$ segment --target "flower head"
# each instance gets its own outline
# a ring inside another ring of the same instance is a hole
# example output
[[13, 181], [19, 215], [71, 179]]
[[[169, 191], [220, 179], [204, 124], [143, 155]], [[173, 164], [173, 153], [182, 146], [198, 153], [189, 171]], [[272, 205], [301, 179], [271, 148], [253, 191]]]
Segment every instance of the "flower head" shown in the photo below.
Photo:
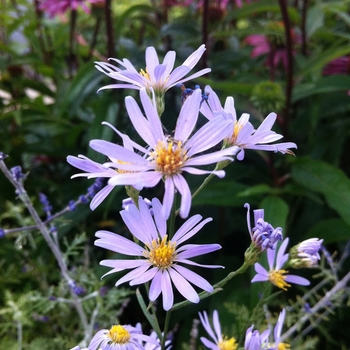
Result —
[[294, 268], [311, 267], [316, 267], [320, 258], [319, 251], [324, 239], [312, 238], [304, 241], [293, 247], [292, 247], [290, 255], [289, 265]]
[[112, 58], [110, 60], [117, 62], [123, 69], [106, 62], [96, 62], [96, 68], [113, 79], [125, 82], [124, 84], [115, 84], [104, 86], [99, 90], [114, 88], [128, 88], [140, 90], [145, 87], [149, 93], [151, 87], [156, 94], [164, 94], [167, 90], [176, 85], [203, 75], [210, 72], [212, 69], [207, 68], [189, 76], [184, 78], [194, 67], [200, 59], [205, 50], [205, 45], [202, 45], [184, 61], [182, 65], [173, 70], [176, 56], [175, 51], [170, 51], [166, 54], [162, 63], [160, 63], [157, 53], [154, 47], [147, 47], [145, 54], [145, 58], [146, 64], [145, 68], [138, 71], [128, 59], [121, 60]]
[[124, 350], [137, 349], [144, 350], [144, 345], [143, 347], [142, 342], [147, 342], [152, 344], [157, 345], [157, 340], [149, 336], [145, 335], [138, 329], [129, 325], [114, 325], [109, 329], [103, 329], [97, 332], [93, 338], [88, 346], [87, 350]]
[[59, 14], [63, 14], [69, 10], [75, 10], [79, 7], [81, 7], [86, 13], [90, 13], [90, 9], [87, 7], [85, 3], [89, 3], [93, 4], [97, 3], [101, 3], [105, 0], [42, 0], [39, 9], [47, 13], [51, 18]]
[[162, 213], [162, 207], [158, 199], [152, 199], [152, 211], [144, 201], [139, 199], [139, 209], [132, 203], [127, 210], [121, 211], [121, 215], [129, 230], [140, 243], [138, 244], [117, 234], [106, 231], [97, 231], [95, 245], [125, 255], [139, 258], [135, 259], [104, 260], [99, 264], [113, 268], [106, 275], [128, 269], [133, 269], [116, 282], [116, 286], [128, 281], [131, 286], [145, 283], [150, 281], [149, 299], [154, 302], [162, 292], [163, 298], [163, 309], [168, 310], [173, 306], [174, 298], [172, 285], [188, 300], [194, 303], [199, 303], [199, 296], [190, 283], [208, 292], [213, 291], [213, 287], [203, 278], [182, 265], [184, 264], [212, 268], [218, 268], [223, 266], [209, 265], [201, 265], [188, 259], [212, 252], [222, 248], [217, 244], [207, 244], [199, 245], [193, 244], [181, 245], [199, 231], [204, 225], [213, 219], [208, 218], [201, 222], [202, 216], [194, 215], [183, 224], [172, 237], [168, 236], [166, 230], [166, 221]]
[[296, 144], [291, 142], [282, 143], [278, 143], [270, 145], [269, 143], [276, 141], [284, 137], [283, 136], [274, 132], [271, 129], [278, 116], [274, 113], [270, 113], [258, 128], [259, 129], [254, 129], [253, 125], [249, 122], [249, 114], [245, 113], [237, 120], [236, 110], [235, 110], [233, 97], [227, 97], [225, 104], [223, 108], [216, 93], [208, 85], [205, 90], [208, 96], [207, 101], [203, 103], [200, 110], [207, 119], [211, 120], [221, 116], [228, 120], [234, 121], [227, 130], [227, 133], [225, 137], [225, 142], [227, 146], [235, 146], [239, 147], [240, 151], [237, 155], [237, 160], [243, 160], [245, 155], [245, 149], [249, 149], [269, 151], [293, 154], [288, 148], [297, 148]]
[[269, 328], [260, 334], [258, 330], [253, 331], [254, 327], [254, 325], [253, 325], [247, 329], [245, 337], [244, 350], [260, 350], [263, 346], [267, 344], [268, 337], [270, 333], [270, 332]]
[[232, 157], [239, 149], [235, 147], [230, 147], [222, 150], [209, 153], [205, 152], [222, 141], [226, 133], [226, 129], [231, 126], [232, 121], [226, 120], [221, 116], [208, 122], [191, 136], [198, 117], [199, 108], [202, 97], [200, 89], [195, 89], [192, 95], [187, 98], [182, 106], [173, 137], [165, 134], [154, 103], [150, 100], [144, 88], [139, 91], [146, 117], [142, 113], [135, 100], [131, 96], [126, 97], [126, 107], [132, 123], [141, 137], [146, 143], [145, 147], [134, 142], [127, 136], [108, 124], [123, 140], [124, 147], [102, 140], [92, 140], [89, 146], [96, 151], [108, 157], [110, 161], [103, 164], [99, 164], [83, 156], [76, 157], [68, 156], [68, 163], [86, 172], [72, 176], [101, 177], [109, 178], [108, 185], [96, 195], [91, 203], [91, 209], [96, 208], [109, 193], [114, 186], [121, 185], [128, 185], [140, 190], [144, 187], [153, 187], [163, 179], [165, 187], [163, 203], [163, 213], [167, 219], [170, 214], [176, 190], [181, 194], [180, 216], [184, 218], [188, 216], [191, 205], [191, 191], [183, 175], [184, 171], [195, 175], [214, 174], [222, 178], [225, 174], [223, 170], [214, 171], [198, 169], [198, 166], [204, 166], [224, 161], [232, 161]]
[[271, 249], [267, 250], [267, 255], [269, 268], [268, 272], [261, 264], [257, 263], [254, 264], [255, 270], [257, 274], [254, 277], [251, 282], [256, 282], [269, 281], [276, 286], [281, 289], [286, 290], [290, 287], [290, 283], [302, 285], [309, 285], [310, 283], [308, 280], [302, 277], [294, 275], [289, 275], [287, 270], [282, 269], [284, 265], [288, 260], [289, 254], [284, 254], [286, 248], [290, 239], [286, 238], [282, 243], [279, 249], [276, 258], [276, 250]]
[[282, 232], [282, 227], [273, 228], [272, 225], [265, 221], [264, 220], [264, 209], [258, 209], [253, 211], [254, 215], [254, 222], [255, 226], [251, 230], [250, 219], [250, 206], [247, 202], [244, 206], [247, 208], [247, 223], [249, 231], [252, 241], [255, 245], [257, 247], [262, 251], [269, 249], [274, 249], [277, 241], [282, 241], [283, 237]]
[[210, 340], [204, 337], [200, 338], [205, 347], [212, 350], [235, 350], [239, 347], [234, 337], [228, 339], [228, 337], [224, 336], [221, 331], [221, 327], [217, 310], [214, 310], [213, 315], [213, 328], [210, 322], [207, 314], [204, 310], [203, 314], [199, 313], [200, 320], [203, 326], [213, 341]]

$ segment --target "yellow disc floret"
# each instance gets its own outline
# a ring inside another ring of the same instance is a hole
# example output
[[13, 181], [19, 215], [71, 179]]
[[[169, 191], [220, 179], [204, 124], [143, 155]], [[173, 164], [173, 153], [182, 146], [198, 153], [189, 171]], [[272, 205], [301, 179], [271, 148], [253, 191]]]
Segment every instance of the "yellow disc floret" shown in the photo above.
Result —
[[283, 275], [289, 272], [285, 270], [271, 270], [269, 273], [269, 279], [271, 283], [280, 288], [286, 291], [291, 285], [289, 284], [285, 281], [286, 278], [287, 277]]
[[219, 346], [220, 350], [236, 350], [238, 348], [238, 344], [235, 339], [234, 337], [233, 337], [229, 339], [228, 340], [226, 336], [223, 340], [218, 343], [218, 348]]
[[166, 176], [170, 176], [179, 173], [181, 173], [181, 169], [187, 159], [186, 155], [187, 151], [183, 150], [181, 141], [175, 141], [171, 140], [166, 142], [160, 141], [158, 143], [151, 155], [154, 159], [156, 164], [156, 170], [162, 173]]
[[130, 338], [130, 334], [123, 326], [119, 325], [114, 325], [109, 331], [107, 334], [107, 337], [109, 337], [113, 343], [119, 344], [123, 344], [128, 343], [128, 342]]
[[286, 343], [279, 343], [277, 347], [278, 350], [288, 350], [290, 349], [290, 345]]
[[173, 242], [168, 241], [168, 237], [166, 234], [161, 241], [158, 237], [158, 239], [152, 241], [151, 245], [146, 246], [147, 251], [144, 252], [145, 255], [152, 264], [156, 267], [162, 269], [166, 269], [171, 266], [175, 257], [175, 253], [176, 243], [171, 243]]

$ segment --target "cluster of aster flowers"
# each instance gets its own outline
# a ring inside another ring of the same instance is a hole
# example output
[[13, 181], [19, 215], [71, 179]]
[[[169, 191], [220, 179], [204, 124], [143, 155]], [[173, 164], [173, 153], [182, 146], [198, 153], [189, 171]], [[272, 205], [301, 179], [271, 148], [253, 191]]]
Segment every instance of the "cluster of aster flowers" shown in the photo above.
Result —
[[[123, 210], [119, 212], [130, 233], [130, 238], [104, 230], [96, 232], [95, 246], [117, 253], [118, 258], [101, 261], [101, 265], [111, 268], [105, 275], [127, 271], [122, 277], [118, 276], [115, 286], [127, 283], [131, 286], [146, 285], [147, 295], [150, 303], [145, 313], [156, 304], [161, 295], [164, 311], [171, 311], [179, 294], [191, 303], [198, 303], [201, 297], [196, 288], [207, 294], [214, 292], [215, 287], [190, 267], [215, 268], [224, 266], [199, 264], [191, 259], [216, 251], [221, 248], [219, 244], [192, 244], [186, 243], [213, 219], [196, 214], [189, 217], [193, 194], [183, 174], [225, 177], [223, 169], [236, 159], [243, 161], [246, 150], [270, 151], [291, 154], [290, 148], [297, 148], [293, 142], [274, 143], [283, 137], [271, 130], [276, 118], [276, 113], [270, 113], [257, 129], [249, 122], [249, 115], [244, 113], [238, 120], [232, 97], [228, 97], [223, 108], [217, 95], [208, 85], [203, 92], [200, 88], [186, 89], [183, 83], [209, 72], [208, 68], [188, 76], [205, 51], [203, 44], [178, 67], [174, 69], [176, 54], [172, 51], [168, 52], [161, 64], [154, 47], [146, 48], [145, 66], [137, 70], [129, 60], [111, 59], [121, 67], [105, 62], [96, 62], [97, 69], [120, 83], [105, 86], [99, 89], [126, 88], [138, 90], [141, 106], [133, 96], [125, 97], [125, 105], [131, 123], [142, 140], [138, 143], [132, 140], [129, 136], [108, 123], [103, 123], [114, 131], [121, 142], [115, 143], [99, 139], [90, 141], [90, 148], [108, 158], [103, 164], [83, 156], [68, 156], [67, 161], [81, 172], [72, 177], [104, 178], [108, 180], [105, 186], [95, 193], [90, 205], [92, 210], [99, 206], [116, 186], [125, 186], [127, 194], [131, 197], [123, 201]], [[257, 274], [251, 282], [268, 281], [285, 290], [289, 286], [288, 282], [306, 285], [310, 282], [301, 277], [286, 274], [282, 267], [287, 262], [289, 254], [283, 254], [289, 239], [285, 239], [278, 251], [275, 266], [276, 243], [282, 240], [282, 229], [274, 227], [264, 220], [264, 210], [254, 210], [254, 228], [250, 224], [250, 206], [246, 204], [248, 229], [252, 242], [245, 255], [246, 263], [255, 266]], [[150, 337], [143, 335], [140, 329], [127, 325], [115, 325], [110, 329], [100, 330], [92, 339], [87, 349], [163, 349], [169, 347], [169, 342], [165, 341], [166, 330]], [[239, 346], [235, 338], [227, 338], [222, 335], [217, 311], [213, 316], [215, 333], [211, 327], [207, 313], [199, 314], [202, 324], [212, 339], [200, 338], [207, 348], [234, 350]], [[164, 109], [164, 95], [169, 88], [182, 85], [181, 105], [174, 132], [167, 132], [161, 120]], [[270, 348], [268, 342], [269, 330], [260, 333], [251, 326], [246, 331], [245, 349]], [[163, 185], [163, 198], [143, 199], [139, 194], [145, 188], [151, 188], [159, 185]], [[315, 247], [300, 245], [298, 252], [300, 259], [311, 259], [316, 256]], [[270, 272], [256, 262], [261, 254], [267, 250]], [[176, 230], [170, 224], [177, 213], [183, 219], [188, 219]], [[283, 320], [279, 320], [274, 343], [279, 344], [278, 338], [281, 332]], [[181, 197], [179, 208], [175, 207], [175, 196]], [[198, 118], [203, 118], [201, 127], [196, 127]]]

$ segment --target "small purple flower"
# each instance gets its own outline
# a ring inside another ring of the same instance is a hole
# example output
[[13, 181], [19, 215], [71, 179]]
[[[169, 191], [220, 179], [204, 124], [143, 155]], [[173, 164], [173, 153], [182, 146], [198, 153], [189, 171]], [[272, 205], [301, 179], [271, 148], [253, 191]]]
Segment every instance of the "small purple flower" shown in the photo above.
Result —
[[277, 241], [282, 241], [283, 237], [282, 232], [282, 228], [279, 227], [275, 229], [272, 225], [265, 221], [264, 220], [264, 209], [258, 209], [253, 211], [254, 215], [254, 222], [255, 226], [251, 230], [250, 219], [250, 206], [247, 202], [244, 206], [247, 210], [247, 223], [252, 242], [258, 247], [260, 251], [264, 251], [267, 249], [274, 249]]
[[263, 332], [260, 334], [258, 330], [253, 331], [254, 327], [254, 325], [253, 325], [247, 329], [245, 337], [244, 350], [256, 350], [265, 349], [267, 346], [268, 337], [270, 333], [270, 329], [267, 329]]
[[201, 265], [188, 259], [215, 251], [222, 247], [217, 244], [205, 244], [201, 245], [193, 244], [181, 245], [194, 235], [207, 223], [213, 219], [208, 218], [201, 222], [202, 216], [194, 215], [179, 228], [172, 238], [168, 237], [166, 230], [166, 221], [162, 213], [162, 206], [158, 199], [152, 199], [153, 217], [145, 200], [139, 199], [139, 209], [132, 203], [127, 210], [120, 211], [123, 220], [133, 235], [140, 243], [140, 245], [120, 235], [107, 231], [97, 231], [95, 245], [118, 253], [137, 258], [138, 259], [122, 259], [104, 260], [100, 262], [101, 265], [113, 268], [103, 276], [129, 269], [133, 269], [116, 282], [116, 287], [128, 281], [131, 286], [150, 282], [149, 298], [153, 303], [162, 293], [164, 310], [169, 310], [174, 304], [173, 284], [183, 297], [194, 303], [198, 303], [200, 299], [197, 293], [190, 283], [208, 292], [212, 292], [213, 288], [207, 281], [196, 273], [183, 266], [183, 264], [210, 268], [219, 268], [223, 266], [211, 265]]
[[[138, 329], [129, 325], [114, 325], [109, 329], [103, 329], [97, 332], [86, 349], [89, 350], [111, 350], [115, 349], [122, 350], [128, 350], [137, 349], [144, 350], [144, 347], [142, 346], [142, 342], [152, 343], [150, 344], [158, 345], [157, 341], [153, 338], [149, 336], [145, 335]], [[78, 346], [70, 350], [80, 349]]]
[[235, 338], [231, 337], [230, 339], [222, 334], [221, 327], [217, 310], [214, 310], [213, 315], [213, 327], [209, 320], [208, 314], [204, 311], [202, 315], [199, 311], [199, 317], [202, 324], [205, 329], [213, 341], [210, 340], [204, 337], [200, 338], [205, 347], [212, 350], [220, 350], [224, 349], [235, 350], [238, 348], [238, 344]]
[[52, 207], [46, 195], [42, 193], [39, 193], [39, 200], [42, 205], [43, 205], [43, 209], [48, 218], [52, 217], [51, 216]]
[[104, 140], [90, 140], [90, 147], [96, 151], [107, 156], [110, 160], [102, 165], [83, 156], [75, 157], [71, 156], [67, 158], [68, 163], [86, 172], [72, 176], [85, 176], [89, 178], [98, 177], [104, 177], [109, 178], [108, 185], [95, 196], [90, 205], [91, 209], [95, 209], [106, 197], [114, 187], [119, 185], [132, 186], [139, 191], [144, 187], [153, 187], [164, 180], [165, 190], [163, 201], [163, 213], [168, 219], [173, 204], [175, 192], [179, 192], [181, 196], [180, 216], [185, 219], [189, 213], [192, 199], [190, 189], [183, 175], [186, 172], [196, 175], [213, 174], [221, 178], [226, 174], [223, 170], [210, 170], [198, 169], [198, 166], [204, 166], [224, 161], [230, 161], [239, 149], [234, 146], [219, 151], [203, 153], [221, 142], [225, 136], [227, 128], [231, 127], [232, 121], [225, 121], [223, 117], [219, 116], [207, 123], [192, 135], [195, 126], [197, 121], [200, 104], [202, 97], [200, 89], [196, 89], [191, 96], [187, 98], [180, 112], [173, 137], [165, 134], [155, 106], [155, 100], [150, 100], [145, 89], [141, 89], [140, 96], [146, 116], [142, 113], [134, 98], [130, 96], [126, 97], [126, 106], [130, 119], [136, 130], [147, 145], [145, 147], [133, 142], [130, 138], [107, 123], [123, 140], [124, 147]]
[[251, 281], [252, 283], [257, 282], [269, 281], [276, 286], [284, 290], [291, 286], [289, 283], [297, 284], [305, 286], [311, 284], [308, 280], [302, 277], [294, 275], [288, 275], [288, 271], [281, 269], [287, 261], [290, 254], [284, 254], [286, 248], [290, 239], [286, 238], [282, 243], [277, 254], [276, 261], [275, 263], [276, 250], [268, 249], [267, 254], [269, 268], [268, 272], [260, 263], [255, 263], [254, 266], [256, 273], [257, 273]]
[[205, 50], [205, 45], [202, 45], [184, 61], [182, 65], [173, 70], [176, 56], [175, 51], [170, 51], [166, 54], [162, 63], [159, 62], [158, 56], [154, 47], [147, 47], [145, 54], [146, 68], [139, 72], [128, 59], [119, 60], [114, 58], [109, 59], [116, 62], [125, 69], [121, 69], [109, 63], [103, 62], [96, 62], [96, 68], [103, 73], [114, 79], [125, 82], [124, 84], [115, 84], [104, 86], [98, 90], [114, 88], [128, 88], [140, 90], [145, 87], [149, 92], [151, 87], [157, 95], [162, 95], [169, 89], [177, 84], [181, 84], [186, 81], [191, 80], [210, 72], [209, 68], [204, 69], [186, 78], [184, 78], [195, 66], [202, 56]]
[[83, 287], [77, 284], [75, 281], [71, 280], [69, 283], [70, 288], [74, 291], [75, 294], [79, 296], [84, 294], [86, 293], [86, 289]]
[[290, 254], [290, 258], [289, 265], [294, 268], [308, 268], [317, 267], [320, 259], [319, 251], [320, 250], [324, 239], [312, 238], [304, 241], [293, 247], [292, 248]]
[[5, 230], [1, 228], [0, 229], [0, 238], [6, 237], [5, 236]]
[[319, 251], [323, 242], [323, 239], [313, 238], [305, 240], [297, 245], [298, 255], [299, 257], [303, 258], [307, 258], [320, 260], [320, 258]]
[[24, 174], [23, 174], [21, 166], [15, 166], [10, 169], [12, 176], [17, 182], [23, 180], [24, 178]]
[[219, 116], [224, 116], [224, 119], [234, 121], [227, 130], [225, 141], [227, 146], [235, 146], [239, 147], [240, 151], [236, 156], [238, 160], [243, 160], [245, 155], [245, 149], [261, 150], [266, 151], [271, 151], [285, 153], [295, 155], [289, 148], [297, 148], [296, 144], [291, 142], [271, 144], [273, 145], [267, 144], [283, 138], [283, 136], [274, 132], [271, 129], [277, 117], [276, 113], [270, 113], [258, 128], [259, 129], [254, 129], [253, 125], [249, 122], [250, 114], [245, 113], [237, 120], [236, 110], [235, 110], [233, 97], [227, 97], [224, 108], [223, 108], [217, 95], [211, 88], [210, 86], [206, 86], [205, 91], [208, 96], [207, 103], [203, 103], [200, 110], [207, 119], [212, 120]]

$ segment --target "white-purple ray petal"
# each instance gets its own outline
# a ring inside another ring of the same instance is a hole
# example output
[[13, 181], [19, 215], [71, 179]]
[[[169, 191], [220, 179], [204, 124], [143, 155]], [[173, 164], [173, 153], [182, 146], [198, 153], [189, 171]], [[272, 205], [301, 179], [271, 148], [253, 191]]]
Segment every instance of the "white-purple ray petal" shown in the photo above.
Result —
[[90, 204], [90, 208], [91, 210], [95, 210], [108, 195], [113, 189], [115, 187], [108, 184], [98, 192], [95, 195], [92, 200]]
[[174, 136], [175, 140], [183, 141], [183, 142], [187, 141], [195, 126], [197, 122], [199, 110], [199, 107], [201, 99], [201, 89], [195, 89], [191, 96], [186, 99], [180, 112], [176, 125]]
[[180, 216], [180, 217], [185, 218], [189, 215], [189, 213], [191, 206], [191, 201], [192, 201], [190, 189], [187, 183], [184, 178], [181, 174], [175, 174], [173, 177], [174, 185], [181, 195]]
[[[115, 285], [118, 286], [126, 282], [132, 281], [134, 279], [142, 275], [142, 274], [146, 274], [146, 272], [150, 267], [152, 265], [148, 264], [144, 264], [140, 266], [129, 272], [117, 281]], [[130, 285], [132, 285], [131, 282]]]
[[212, 292], [213, 288], [208, 281], [207, 281], [202, 277], [196, 273], [186, 268], [179, 265], [173, 265], [173, 269], [175, 269], [179, 274], [183, 276], [190, 282], [196, 286], [208, 292]]
[[130, 281], [130, 286], [139, 285], [139, 284], [143, 284], [150, 281], [152, 279], [153, 279], [157, 271], [155, 268], [153, 268], [146, 271], [140, 271], [137, 276]]
[[177, 231], [172, 238], [172, 241], [177, 242], [177, 244], [180, 244], [181, 243], [180, 239], [189, 231], [195, 226], [202, 220], [202, 216], [198, 214], [197, 214], [195, 215], [194, 215], [187, 220], [185, 222]]
[[174, 185], [173, 180], [171, 177], [167, 177], [164, 184], [165, 186], [163, 201], [162, 213], [166, 220], [167, 219], [169, 218], [174, 199], [175, 190], [175, 186]]
[[304, 285], [305, 286], [310, 285], [310, 281], [305, 278], [299, 276], [293, 275], [288, 275], [290, 274], [284, 276], [286, 277], [285, 280], [286, 282], [300, 285]]
[[95, 236], [99, 238], [93, 243], [97, 246], [119, 253], [132, 256], [138, 256], [142, 253], [143, 249], [137, 244], [121, 236], [108, 231], [101, 230], [96, 232]]
[[[173, 240], [174, 241], [176, 241], [178, 245], [182, 243], [187, 240], [193, 236], [205, 225], [209, 222], [212, 221], [212, 218], [207, 218], [201, 222], [196, 226], [186, 231], [184, 230], [179, 233], [178, 233], [180, 230], [174, 235]], [[181, 229], [183, 229], [182, 226]]]
[[149, 293], [149, 298], [151, 301], [155, 301], [157, 299], [161, 292], [161, 285], [162, 275], [162, 271], [155, 268], [154, 268], [156, 271], [156, 273], [151, 283]]
[[217, 310], [214, 310], [213, 315], [213, 324], [215, 332], [218, 338], [219, 342], [222, 341], [222, 336], [221, 327]]
[[162, 271], [161, 286], [163, 301], [163, 307], [165, 311], [167, 311], [173, 306], [174, 298], [171, 282], [171, 280], [168, 271], [164, 271], [163, 273]]
[[[200, 299], [196, 291], [195, 290], [185, 278], [175, 270], [171, 268], [167, 271], [169, 271], [170, 277], [173, 283], [176, 288], [180, 293], [183, 296], [188, 300], [194, 303], [198, 303]], [[163, 299], [164, 301], [164, 297], [163, 295]]]
[[162, 207], [160, 201], [156, 198], [155, 197], [152, 201], [152, 206], [154, 214], [154, 218], [160, 237], [164, 237], [166, 234], [166, 229], [167, 229], [166, 225], [166, 221], [163, 215], [162, 214]]
[[189, 244], [181, 247], [177, 249], [178, 254], [177, 257], [179, 259], [185, 259], [195, 257], [201, 255], [207, 254], [217, 250], [221, 249], [221, 246], [218, 244], [199, 244], [201, 245], [195, 244]]

